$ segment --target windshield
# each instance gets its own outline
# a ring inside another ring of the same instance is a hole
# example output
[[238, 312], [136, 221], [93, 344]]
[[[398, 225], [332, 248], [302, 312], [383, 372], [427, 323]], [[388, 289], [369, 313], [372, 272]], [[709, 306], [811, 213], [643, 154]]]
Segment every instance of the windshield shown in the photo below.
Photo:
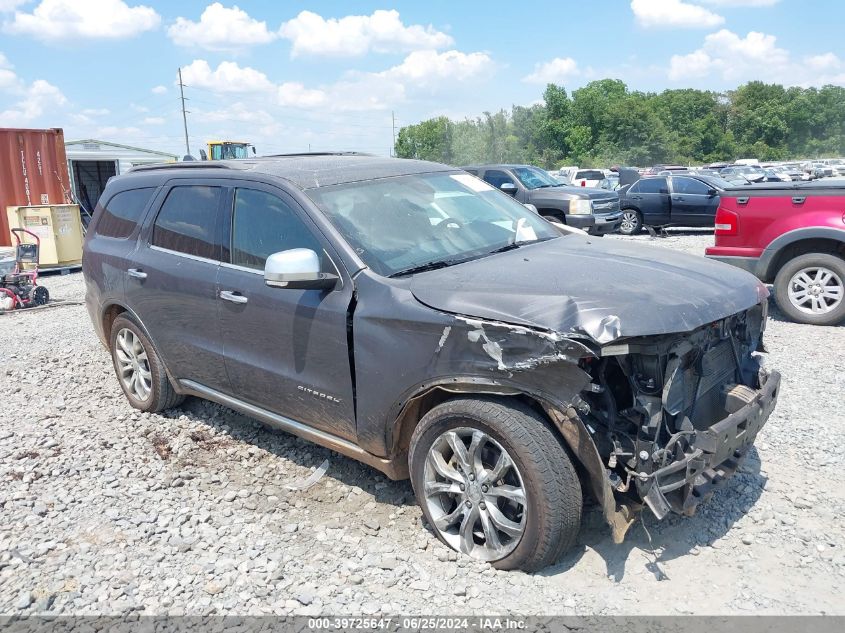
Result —
[[734, 185], [728, 180], [718, 176], [708, 176], [701, 180], [710, 186], [719, 189], [725, 189]]
[[511, 248], [521, 243], [541, 241], [562, 236], [550, 224], [524, 206], [480, 180], [465, 173], [429, 173], [379, 179], [310, 189], [305, 192], [328, 217], [365, 263], [376, 272], [385, 276], [397, 275], [414, 268], [435, 264], [447, 265], [482, 257], [503, 248]]
[[560, 183], [549, 174], [543, 170], [535, 167], [517, 167], [512, 170], [521, 183], [529, 190], [545, 187], [560, 186]]

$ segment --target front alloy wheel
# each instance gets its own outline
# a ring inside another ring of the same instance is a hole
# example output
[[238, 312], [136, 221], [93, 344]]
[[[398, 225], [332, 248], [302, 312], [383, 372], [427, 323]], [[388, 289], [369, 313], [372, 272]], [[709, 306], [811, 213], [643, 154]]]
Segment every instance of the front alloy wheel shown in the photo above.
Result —
[[515, 399], [480, 395], [450, 399], [434, 407], [423, 416], [414, 430], [409, 447], [409, 467], [413, 488], [426, 520], [441, 541], [455, 550], [501, 569], [538, 570], [555, 562], [563, 552], [573, 545], [580, 526], [582, 500], [580, 483], [567, 451], [548, 420], [538, 411]]
[[632, 209], [624, 209], [622, 215], [622, 221], [619, 230], [623, 235], [633, 235], [639, 232], [642, 227], [642, 222], [639, 213]]
[[460, 427], [445, 432], [436, 439], [429, 450], [424, 469], [424, 492], [427, 509], [441, 537], [453, 548], [480, 560], [493, 561], [503, 558], [515, 549], [525, 529], [526, 513], [526, 497], [521, 474], [506, 450], [486, 433], [477, 429]]

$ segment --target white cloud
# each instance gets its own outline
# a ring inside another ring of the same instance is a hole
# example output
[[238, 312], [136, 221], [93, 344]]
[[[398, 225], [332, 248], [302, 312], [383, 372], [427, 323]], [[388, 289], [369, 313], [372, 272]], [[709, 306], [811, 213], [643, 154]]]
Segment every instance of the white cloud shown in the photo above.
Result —
[[[694, 77], [704, 77], [715, 73], [730, 81], [739, 81], [751, 78], [763, 78], [769, 75], [783, 74], [783, 68], [789, 61], [789, 55], [787, 51], [776, 46], [776, 37], [764, 33], [751, 31], [744, 38], [726, 29], [707, 35], [701, 48], [687, 55], [675, 55], [670, 59], [669, 78], [674, 81], [681, 81]], [[782, 77], [782, 81], [787, 81], [788, 77]]]
[[704, 3], [715, 6], [732, 8], [733, 7], [768, 7], [777, 4], [780, 0], [702, 0]]
[[215, 70], [204, 60], [195, 60], [188, 66], [182, 68], [183, 80], [188, 88], [192, 86], [212, 90], [219, 93], [254, 93], [265, 103], [283, 107], [319, 108], [325, 111], [363, 111], [388, 109], [404, 101], [408, 92], [435, 92], [454, 87], [477, 77], [491, 73], [494, 65], [488, 54], [479, 52], [467, 53], [454, 50], [442, 52], [429, 50], [412, 52], [399, 64], [380, 72], [349, 72], [338, 82], [317, 86], [307, 86], [300, 82], [286, 82], [275, 85], [263, 72], [228, 61], [221, 62]]
[[840, 69], [842, 65], [842, 61], [833, 52], [827, 52], [827, 53], [806, 57], [805, 60], [806, 65], [814, 70], [823, 71], [836, 71]]
[[4, 23], [4, 29], [10, 33], [30, 35], [44, 41], [78, 38], [114, 39], [130, 37], [149, 30], [157, 28], [160, 22], [160, 16], [152, 8], [141, 5], [131, 7], [121, 0], [99, 0], [95, 2], [82, 0], [44, 0], [30, 13], [16, 12], [13, 20]]
[[17, 9], [20, 5], [25, 4], [28, 0], [0, 0], [0, 13], [6, 13], [11, 12]]
[[439, 53], [433, 50], [411, 52], [400, 64], [376, 75], [386, 79], [390, 79], [413, 82], [420, 86], [427, 86], [434, 82], [447, 79], [461, 81], [492, 71], [492, 61], [489, 55], [481, 52], [465, 53], [456, 50], [452, 50]]
[[280, 36], [292, 42], [291, 55], [358, 56], [371, 52], [385, 53], [390, 52], [406, 52], [425, 49], [439, 49], [453, 44], [453, 39], [445, 33], [438, 31], [432, 26], [413, 25], [407, 26], [402, 22], [398, 10], [376, 10], [370, 16], [360, 15], [326, 19], [310, 11], [302, 11], [296, 17], [282, 25], [279, 31]]
[[553, 83], [562, 83], [579, 73], [578, 67], [574, 59], [568, 57], [564, 58], [555, 58], [547, 62], [536, 64], [533, 72], [523, 78], [523, 82], [532, 83], [544, 84]]
[[44, 80], [39, 79], [34, 81], [29, 87], [25, 88], [21, 99], [10, 108], [0, 113], [0, 119], [7, 125], [11, 126], [28, 124], [38, 119], [47, 111], [66, 104], [67, 100], [60, 90], [55, 86]]
[[631, 0], [631, 8], [638, 24], [646, 28], [657, 28], [661, 27], [676, 28], [712, 28], [725, 22], [723, 17], [703, 7], [678, 0]]
[[110, 114], [110, 110], [106, 108], [89, 108], [82, 110], [82, 114], [89, 116], [104, 116]]
[[142, 120], [142, 124], [147, 125], [160, 125], [165, 123], [166, 119], [163, 117], [146, 117]]
[[326, 94], [323, 90], [315, 89], [309, 89], [299, 82], [285, 82], [278, 87], [278, 101], [279, 105], [286, 106], [303, 107], [305, 108], [319, 106], [326, 102]]
[[162, 85], [157, 85], [151, 89], [151, 92], [158, 95], [167, 93], [168, 90], [166, 86]]
[[242, 93], [247, 92], [268, 92], [274, 89], [274, 85], [264, 73], [247, 66], [241, 67], [237, 63], [229, 61], [222, 61], [214, 71], [206, 60], [194, 60], [191, 64], [182, 68], [182, 78], [186, 86], [192, 86], [222, 92]]
[[178, 46], [198, 48], [215, 51], [237, 51], [253, 45], [272, 42], [278, 35], [269, 31], [265, 22], [254, 19], [236, 5], [231, 8], [227, 8], [217, 1], [205, 8], [198, 23], [182, 17], [177, 17], [175, 23], [168, 28], [167, 33], [171, 40]]
[[832, 52], [806, 56], [799, 60], [793, 59], [788, 51], [779, 47], [775, 36], [753, 31], [743, 37], [724, 29], [705, 37], [702, 47], [686, 55], [674, 55], [670, 60], [668, 74], [669, 80], [687, 82], [696, 78], [719, 77], [727, 84], [734, 86], [745, 81], [756, 80], [769, 81], [787, 85], [816, 86], [827, 84], [845, 85], [845, 62]]

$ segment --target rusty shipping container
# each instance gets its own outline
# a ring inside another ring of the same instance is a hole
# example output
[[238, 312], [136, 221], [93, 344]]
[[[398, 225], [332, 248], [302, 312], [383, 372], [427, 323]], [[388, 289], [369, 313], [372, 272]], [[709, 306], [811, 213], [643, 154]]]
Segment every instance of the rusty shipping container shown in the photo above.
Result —
[[8, 222], [5, 211], [9, 206], [22, 205], [72, 204], [69, 189], [69, 181], [63, 133], [62, 129], [24, 129], [0, 128], [0, 209], [4, 210], [0, 215], [0, 246], [11, 246]]

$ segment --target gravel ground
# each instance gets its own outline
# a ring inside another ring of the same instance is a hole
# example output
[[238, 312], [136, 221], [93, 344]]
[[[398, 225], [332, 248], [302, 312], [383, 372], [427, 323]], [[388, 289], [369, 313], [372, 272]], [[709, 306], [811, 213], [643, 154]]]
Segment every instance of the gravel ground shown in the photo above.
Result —
[[[150, 614], [473, 614], [734, 614], [845, 613], [845, 494], [838, 482], [845, 465], [845, 327], [813, 327], [786, 322], [774, 308], [767, 335], [768, 365], [782, 371], [784, 383], [778, 406], [742, 470], [696, 516], [635, 525], [622, 546], [614, 546], [597, 510], [586, 510], [578, 546], [556, 565], [535, 575], [500, 571], [448, 551], [424, 528], [408, 482], [390, 482], [370, 468], [286, 434], [271, 431], [223, 407], [195, 400], [162, 415], [139, 414], [129, 407], [118, 386], [107, 353], [96, 340], [83, 305], [0, 315], [0, 391], [4, 403], [0, 430], [0, 614], [31, 613], [116, 614], [133, 610]], [[622, 238], [700, 254], [713, 237], [706, 232], [673, 231], [668, 238]], [[81, 274], [43, 278], [55, 299], [82, 300]], [[286, 488], [305, 479], [328, 458], [328, 473], [304, 492]]]

